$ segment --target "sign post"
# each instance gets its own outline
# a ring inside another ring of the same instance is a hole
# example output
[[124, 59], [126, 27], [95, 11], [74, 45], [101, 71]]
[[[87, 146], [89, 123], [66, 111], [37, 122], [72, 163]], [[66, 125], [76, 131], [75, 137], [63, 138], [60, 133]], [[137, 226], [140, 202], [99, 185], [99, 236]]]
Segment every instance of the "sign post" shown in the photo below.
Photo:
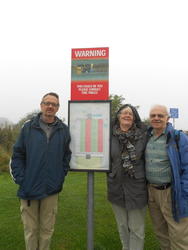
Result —
[[70, 164], [70, 169], [74, 171], [88, 171], [87, 186], [88, 193], [87, 198], [87, 250], [94, 250], [94, 242], [93, 238], [94, 232], [94, 171], [109, 171], [110, 163], [110, 132], [111, 110], [111, 102], [108, 100], [109, 96], [109, 88], [108, 84], [109, 64], [108, 60], [109, 54], [109, 47], [103, 47], [101, 48], [88, 48], [72, 49], [71, 83], [71, 101], [69, 101], [69, 125], [71, 136], [71, 144], [72, 156]]
[[93, 238], [94, 232], [94, 198], [94, 172], [88, 172], [88, 187], [87, 206], [88, 211], [87, 212], [87, 249], [89, 250], [93, 250], [94, 248], [94, 236]]
[[94, 226], [93, 220], [94, 214], [94, 172], [98, 171], [106, 172], [110, 170], [110, 141], [111, 105], [111, 101], [69, 101], [69, 127], [71, 135], [71, 141], [70, 146], [72, 153], [70, 164], [70, 169], [73, 171], [87, 171], [88, 175], [87, 179], [88, 183], [87, 188], [88, 192], [87, 199], [87, 242], [88, 250], [94, 250], [93, 244]]
[[179, 112], [178, 108], [170, 108], [170, 117], [173, 118], [173, 126], [175, 129], [175, 119], [178, 118], [179, 118]]

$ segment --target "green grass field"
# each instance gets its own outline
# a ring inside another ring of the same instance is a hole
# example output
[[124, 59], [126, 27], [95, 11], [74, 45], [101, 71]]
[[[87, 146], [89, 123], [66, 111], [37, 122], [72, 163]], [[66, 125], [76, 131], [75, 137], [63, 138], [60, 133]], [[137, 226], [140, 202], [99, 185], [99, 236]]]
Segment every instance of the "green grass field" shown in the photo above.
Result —
[[[55, 231], [52, 239], [51, 250], [87, 250], [87, 173], [70, 172], [64, 184], [64, 189], [60, 194], [58, 215], [56, 222]], [[20, 217], [19, 206], [19, 201], [16, 195], [17, 187], [13, 182], [8, 174], [1, 174], [0, 177], [0, 250], [25, 250], [24, 246], [23, 229]], [[121, 250], [121, 246], [114, 217], [109, 203], [106, 197], [106, 177], [105, 173], [95, 173], [94, 200], [95, 198], [94, 229], [94, 250]], [[147, 214], [146, 221], [146, 227], [145, 250], [158, 250], [159, 246], [153, 233], [149, 216]]]

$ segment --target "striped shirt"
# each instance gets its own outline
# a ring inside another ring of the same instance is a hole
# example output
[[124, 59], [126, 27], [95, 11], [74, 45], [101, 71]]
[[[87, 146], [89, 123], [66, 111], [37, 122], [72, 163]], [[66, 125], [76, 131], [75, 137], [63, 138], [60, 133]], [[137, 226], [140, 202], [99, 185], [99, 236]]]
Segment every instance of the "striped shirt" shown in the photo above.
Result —
[[155, 184], [159, 185], [172, 182], [171, 181], [171, 172], [170, 161], [167, 154], [166, 145], [167, 147], [166, 140], [166, 135], [163, 133], [159, 136], [152, 135], [147, 145], [145, 155], [146, 166], [145, 164], [146, 171], [146, 177], [149, 183]]

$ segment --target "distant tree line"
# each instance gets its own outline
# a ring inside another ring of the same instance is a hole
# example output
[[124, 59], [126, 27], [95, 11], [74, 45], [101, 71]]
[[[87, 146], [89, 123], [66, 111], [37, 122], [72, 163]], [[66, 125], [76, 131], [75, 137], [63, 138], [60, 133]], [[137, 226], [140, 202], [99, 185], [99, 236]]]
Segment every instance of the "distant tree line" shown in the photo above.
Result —
[[12, 151], [13, 144], [14, 144], [21, 128], [23, 126], [24, 122], [30, 119], [37, 113], [38, 113], [38, 111], [34, 111], [28, 114], [17, 123], [18, 124], [12, 125], [6, 124], [2, 127], [0, 127], [0, 172], [3, 171], [7, 171], [8, 169], [8, 165]]

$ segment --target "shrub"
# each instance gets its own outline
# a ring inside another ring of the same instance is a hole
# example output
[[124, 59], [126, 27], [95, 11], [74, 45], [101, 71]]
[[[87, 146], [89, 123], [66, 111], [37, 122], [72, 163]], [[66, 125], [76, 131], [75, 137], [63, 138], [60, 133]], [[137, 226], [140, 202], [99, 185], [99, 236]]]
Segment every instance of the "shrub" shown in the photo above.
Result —
[[8, 168], [10, 157], [10, 156], [0, 145], [0, 172], [8, 172], [9, 166]]

